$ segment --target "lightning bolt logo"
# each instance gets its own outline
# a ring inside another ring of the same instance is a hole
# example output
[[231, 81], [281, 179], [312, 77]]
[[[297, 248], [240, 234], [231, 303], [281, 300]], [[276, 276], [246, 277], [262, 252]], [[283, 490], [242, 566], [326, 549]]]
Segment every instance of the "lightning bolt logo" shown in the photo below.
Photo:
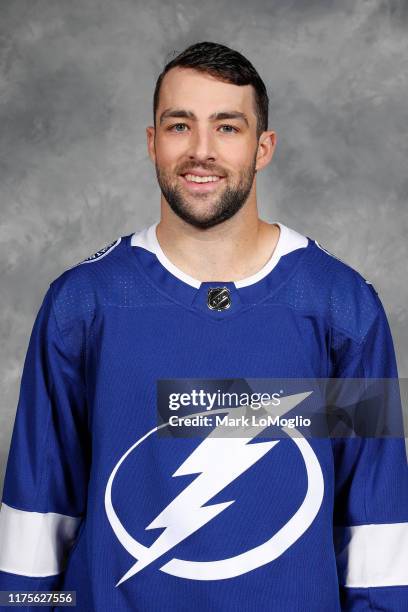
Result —
[[[150, 547], [143, 546], [131, 537], [121, 524], [112, 506], [111, 491], [114, 478], [118, 469], [129, 454], [158, 428], [153, 429], [128, 450], [115, 467], [108, 482], [105, 494], [105, 506], [108, 518], [115, 533], [119, 540], [126, 549], [137, 561], [124, 575], [115, 586], [120, 585], [184, 540], [229, 507], [235, 500], [204, 506], [207, 502], [267, 454], [280, 441], [259, 442], [255, 444], [248, 444], [266, 428], [259, 426], [245, 427], [245, 437], [242, 436], [243, 427], [228, 427], [228, 437], [219, 437], [223, 426], [217, 426], [171, 476], [198, 475], [145, 529], [165, 528], [161, 534]], [[169, 573], [189, 578], [202, 579], [213, 579], [211, 567], [216, 568], [217, 578], [230, 577], [244, 572], [230, 568], [233, 558], [214, 562], [188, 562], [174, 559], [160, 569]], [[307, 392], [280, 399], [282, 405], [273, 407], [274, 414], [280, 417], [306, 398], [311, 393]], [[244, 553], [244, 567], [251, 569], [250, 564], [257, 566], [270, 561], [262, 561], [261, 546]], [[321, 504], [323, 493], [322, 475], [317, 483], [319, 492], [314, 504], [313, 519]], [[279, 549], [279, 537], [272, 549], [269, 545], [269, 557]], [[196, 568], [201, 565], [205, 572], [198, 576], [193, 568], [191, 573], [190, 563]], [[300, 448], [303, 441], [310, 448], [305, 439], [293, 440]], [[237, 415], [241, 408], [236, 408], [227, 412]], [[226, 409], [212, 411], [212, 414], [225, 413]], [[271, 543], [284, 528], [265, 544]], [[292, 429], [288, 434], [294, 436], [293, 432], [300, 433]], [[258, 550], [258, 555], [248, 554]], [[321, 474], [320, 467], [313, 453], [316, 462]], [[246, 407], [242, 407], [242, 415]], [[222, 575], [222, 567], [226, 575]]]

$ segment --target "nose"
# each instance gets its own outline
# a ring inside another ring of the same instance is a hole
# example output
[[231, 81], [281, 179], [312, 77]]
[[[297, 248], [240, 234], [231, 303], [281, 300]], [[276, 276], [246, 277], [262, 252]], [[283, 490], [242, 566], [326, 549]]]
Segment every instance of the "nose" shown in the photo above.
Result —
[[197, 125], [191, 138], [188, 154], [190, 159], [195, 159], [199, 161], [214, 160], [216, 159], [215, 146], [211, 133], [211, 129], [208, 129], [204, 126], [198, 127]]

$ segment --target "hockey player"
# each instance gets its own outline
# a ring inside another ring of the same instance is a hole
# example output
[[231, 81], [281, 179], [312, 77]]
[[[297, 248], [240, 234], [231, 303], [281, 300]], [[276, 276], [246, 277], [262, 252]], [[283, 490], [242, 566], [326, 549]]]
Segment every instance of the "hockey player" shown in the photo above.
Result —
[[[398, 375], [392, 339], [384, 309], [375, 289], [355, 270], [326, 251], [315, 240], [280, 222], [270, 223], [259, 219], [255, 175], [270, 163], [277, 143], [275, 132], [268, 129], [268, 96], [263, 82], [251, 63], [236, 51], [215, 43], [203, 42], [191, 46], [169, 63], [159, 77], [154, 96], [154, 125], [147, 128], [147, 145], [161, 192], [160, 221], [118, 238], [89, 258], [67, 270], [50, 283], [34, 324], [26, 357], [6, 473], [0, 517], [0, 590], [22, 592], [75, 591], [77, 611], [214, 611], [333, 612], [340, 610], [408, 611], [408, 472], [403, 437], [305, 438], [288, 435], [264, 441], [261, 428], [244, 436], [216, 437], [213, 429], [199, 436], [164, 436], [160, 418], [171, 390], [178, 394], [184, 414], [218, 415], [223, 408], [189, 404], [190, 400], [218, 390], [219, 384], [231, 392], [260, 379], [396, 379]], [[300, 396], [283, 394], [285, 416]]]

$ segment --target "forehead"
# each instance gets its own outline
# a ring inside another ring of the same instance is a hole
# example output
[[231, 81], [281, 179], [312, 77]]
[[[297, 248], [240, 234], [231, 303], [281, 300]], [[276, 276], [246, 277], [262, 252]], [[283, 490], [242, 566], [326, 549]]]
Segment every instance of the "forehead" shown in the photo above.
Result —
[[193, 111], [196, 115], [206, 117], [210, 114], [219, 110], [234, 109], [244, 112], [256, 119], [254, 111], [254, 91], [251, 85], [240, 86], [223, 82], [210, 75], [193, 69], [176, 67], [171, 69], [164, 77], [161, 85], [158, 110], [170, 107], [187, 109]]

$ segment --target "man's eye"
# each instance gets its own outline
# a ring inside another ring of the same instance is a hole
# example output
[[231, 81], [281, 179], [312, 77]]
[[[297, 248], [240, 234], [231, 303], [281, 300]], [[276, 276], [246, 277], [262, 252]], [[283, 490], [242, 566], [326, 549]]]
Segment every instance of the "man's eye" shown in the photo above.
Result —
[[[177, 123], [179, 124], [176, 124], [170, 127], [172, 128], [169, 129], [172, 129], [176, 127], [183, 126], [189, 127], [185, 125], [187, 124], [181, 123]], [[178, 131], [180, 130], [176, 130], [174, 131]]]
[[[223, 125], [219, 127], [224, 128], [224, 127], [229, 128], [233, 128], [231, 129], [235, 132], [238, 132], [238, 129], [231, 125]], [[233, 133], [231, 132], [230, 132], [228, 133]]]

